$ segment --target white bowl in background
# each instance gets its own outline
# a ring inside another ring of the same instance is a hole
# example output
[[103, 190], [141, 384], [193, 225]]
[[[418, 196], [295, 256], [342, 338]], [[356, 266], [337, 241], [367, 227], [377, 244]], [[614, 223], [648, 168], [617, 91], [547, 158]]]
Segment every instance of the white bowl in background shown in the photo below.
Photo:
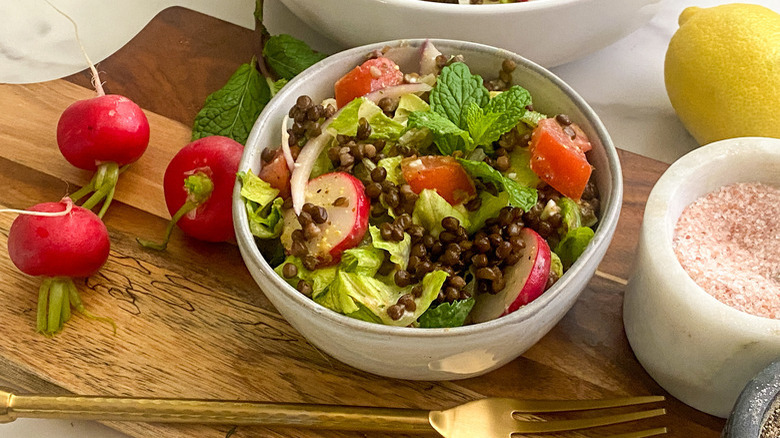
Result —
[[[484, 374], [509, 362], [523, 353], [545, 335], [573, 305], [589, 281], [607, 249], [615, 230], [622, 201], [622, 175], [616, 150], [607, 132], [595, 113], [573, 90], [550, 72], [509, 51], [478, 44], [446, 40], [433, 40], [434, 45], [445, 54], [462, 54], [473, 72], [491, 78], [496, 76], [503, 60], [508, 58], [515, 61], [514, 82], [530, 90], [536, 110], [550, 114], [565, 113], [581, 126], [592, 142], [593, 148], [589, 155], [602, 203], [600, 221], [593, 239], [581, 257], [553, 287], [528, 305], [504, 317], [488, 322], [456, 328], [426, 329], [388, 326], [370, 323], [344, 316], [313, 302], [277, 275], [262, 256], [250, 231], [238, 183], [234, 192], [233, 215], [238, 244], [245, 263], [257, 283], [282, 316], [317, 348], [345, 363], [365, 371], [389, 377], [419, 380], [449, 380], [466, 378]], [[291, 81], [271, 100], [257, 120], [249, 136], [239, 170], [258, 172], [262, 149], [279, 146], [281, 136], [280, 129], [282, 118], [300, 95], [309, 95], [315, 102], [332, 96], [334, 82], [364, 60], [371, 51], [387, 46], [399, 46], [402, 41], [391, 41], [352, 49], [329, 57], [310, 68]], [[404, 44], [420, 46], [425, 40], [407, 40]]]
[[739, 182], [762, 182], [780, 188], [780, 139], [751, 137], [723, 140], [698, 148], [679, 159], [662, 175], [651, 192], [645, 209], [637, 255], [625, 295], [624, 306], [624, 323], [627, 336], [637, 358], [652, 377], [672, 395], [694, 408], [722, 418], [727, 417], [742, 389], [761, 370], [780, 356], [780, 321], [748, 314], [722, 303], [698, 286], [690, 277], [676, 258], [672, 244], [675, 226], [684, 208], [697, 199], [723, 186]]
[[383, 41], [405, 38], [437, 38], [461, 40], [487, 44], [512, 51], [545, 67], [549, 68], [584, 57], [622, 38], [648, 22], [658, 11], [660, 0], [533, 0], [521, 3], [474, 5], [446, 4], [419, 0], [281, 0], [285, 5], [306, 24], [346, 47], [351, 47]]

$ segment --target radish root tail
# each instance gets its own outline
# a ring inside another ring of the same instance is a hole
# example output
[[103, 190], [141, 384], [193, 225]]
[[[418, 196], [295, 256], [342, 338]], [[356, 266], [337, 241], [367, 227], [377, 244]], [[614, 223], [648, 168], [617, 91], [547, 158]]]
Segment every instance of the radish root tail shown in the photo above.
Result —
[[76, 22], [67, 14], [58, 8], [48, 0], [44, 0], [55, 10], [71, 22], [74, 28], [76, 39], [79, 45], [80, 50], [86, 61], [92, 74], [91, 82], [96, 91], [98, 96], [103, 96], [105, 93], [96, 68], [89, 57], [84, 47], [81, 39], [79, 35], [78, 26]]
[[56, 217], [65, 216], [69, 214], [72, 210], [73, 206], [73, 202], [70, 198], [66, 196], [60, 202], [65, 204], [65, 210], [58, 212], [45, 212], [25, 210], [15, 209], [0, 209], [0, 213], [13, 213], [23, 215], [35, 216], [44, 217]]

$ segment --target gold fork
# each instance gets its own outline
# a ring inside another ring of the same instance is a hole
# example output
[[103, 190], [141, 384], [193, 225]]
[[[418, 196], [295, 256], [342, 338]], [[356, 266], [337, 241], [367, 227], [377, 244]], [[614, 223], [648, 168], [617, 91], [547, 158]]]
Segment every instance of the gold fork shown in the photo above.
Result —
[[[414, 433], [437, 432], [446, 438], [509, 438], [512, 433], [536, 433], [566, 431], [602, 426], [648, 418], [665, 414], [664, 408], [591, 418], [547, 421], [531, 421], [516, 419], [514, 414], [575, 411], [628, 406], [663, 401], [663, 396], [632, 397], [602, 400], [521, 400], [502, 398], [489, 398], [472, 401], [447, 410], [431, 411], [408, 409], [239, 401], [86, 396], [19, 395], [0, 390], [0, 423], [10, 422], [18, 418], [48, 418], [78, 420], [121, 421], [242, 425], [284, 426], [320, 429]], [[612, 438], [640, 438], [666, 433], [665, 427], [618, 435]]]

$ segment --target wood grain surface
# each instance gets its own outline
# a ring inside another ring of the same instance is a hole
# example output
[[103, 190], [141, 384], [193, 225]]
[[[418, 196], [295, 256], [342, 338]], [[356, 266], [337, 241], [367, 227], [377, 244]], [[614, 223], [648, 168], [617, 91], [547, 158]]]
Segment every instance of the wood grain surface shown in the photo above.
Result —
[[[111, 259], [97, 275], [77, 282], [86, 306], [94, 313], [112, 317], [120, 328], [115, 336], [107, 326], [75, 316], [60, 335], [49, 339], [35, 333], [34, 326], [38, 281], [17, 272], [4, 251], [0, 251], [0, 322], [0, 383], [18, 391], [163, 397], [182, 397], [362, 405], [434, 409], [485, 396], [564, 399], [656, 394], [666, 395], [667, 416], [641, 422], [642, 427], [669, 426], [671, 437], [718, 437], [724, 421], [694, 410], [668, 396], [643, 370], [631, 351], [622, 327], [622, 296], [636, 244], [644, 204], [651, 188], [667, 165], [621, 150], [625, 188], [624, 207], [613, 242], [596, 275], [571, 311], [547, 336], [520, 358], [486, 376], [454, 382], [415, 382], [381, 378], [348, 367], [314, 349], [277, 313], [248, 274], [234, 245], [200, 243], [175, 231], [168, 251], [161, 253], [142, 250], [134, 238], [160, 236], [166, 225], [160, 180], [169, 157], [188, 140], [191, 123], [206, 96], [221, 86], [238, 65], [252, 58], [253, 32], [185, 9], [175, 8], [162, 12], [129, 44], [100, 65], [108, 90], [131, 97], [148, 112], [153, 138], [147, 154], [120, 179], [117, 198], [105, 218], [112, 241]], [[0, 114], [0, 207], [26, 208], [35, 203], [56, 200], [86, 181], [90, 175], [69, 168], [56, 149], [55, 128], [59, 112], [72, 100], [90, 96], [88, 76], [80, 73], [64, 80], [28, 86], [0, 85], [0, 99], [13, 103], [13, 110]], [[231, 427], [177, 426], [153, 424], [111, 423], [113, 427], [136, 437], [224, 437]], [[360, 437], [366, 434], [283, 429], [239, 428], [233, 437]], [[553, 436], [603, 436], [632, 429], [629, 425]], [[0, 215], [0, 247], [5, 247], [12, 215]]]

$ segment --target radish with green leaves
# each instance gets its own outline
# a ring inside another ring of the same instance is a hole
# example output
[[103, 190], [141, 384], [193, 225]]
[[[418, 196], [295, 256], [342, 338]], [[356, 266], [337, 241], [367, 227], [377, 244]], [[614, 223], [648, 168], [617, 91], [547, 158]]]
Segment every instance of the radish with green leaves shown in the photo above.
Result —
[[76, 202], [92, 193], [82, 204], [83, 208], [91, 209], [104, 200], [98, 215], [101, 219], [112, 201], [118, 177], [123, 167], [136, 161], [144, 154], [149, 142], [150, 132], [148, 120], [142, 109], [128, 98], [118, 95], [107, 95], [102, 86], [97, 70], [89, 58], [79, 38], [77, 24], [67, 15], [50, 3], [49, 4], [73, 24], [79, 45], [92, 74], [92, 80], [97, 96], [75, 102], [65, 109], [60, 117], [57, 127], [57, 143], [61, 152], [68, 162], [78, 168], [96, 172], [89, 184], [70, 196]]
[[51, 202], [38, 204], [25, 211], [5, 210], [20, 214], [12, 223], [8, 236], [8, 251], [11, 260], [17, 268], [27, 275], [44, 277], [39, 293], [37, 316], [37, 331], [50, 336], [60, 331], [71, 315], [71, 306], [86, 317], [110, 323], [117, 329], [110, 319], [92, 316], [84, 307], [72, 278], [89, 277], [99, 270], [108, 258], [110, 246], [108, 232], [100, 218], [90, 210], [73, 205], [71, 199], [66, 197], [59, 202]]
[[163, 243], [158, 243], [137, 239], [141, 245], [148, 248], [162, 250], [166, 248], [174, 225], [178, 225], [184, 233], [197, 239], [212, 242], [223, 242], [232, 240], [234, 235], [231, 210], [232, 192], [235, 183], [239, 162], [243, 153], [243, 145], [229, 138], [222, 136], [208, 136], [190, 143], [184, 147], [173, 157], [166, 170], [164, 177], [164, 192], [167, 206], [172, 218], [167, 228]]

